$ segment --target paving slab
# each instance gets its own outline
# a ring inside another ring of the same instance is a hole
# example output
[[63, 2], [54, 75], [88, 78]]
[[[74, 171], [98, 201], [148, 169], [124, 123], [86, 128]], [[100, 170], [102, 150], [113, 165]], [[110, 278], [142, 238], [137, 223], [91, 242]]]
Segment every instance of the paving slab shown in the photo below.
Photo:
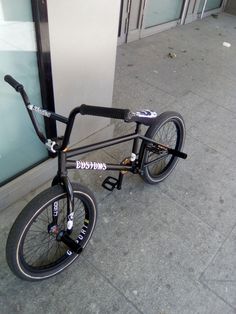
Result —
[[136, 314], [141, 313], [137, 307], [117, 289], [111, 285], [107, 279], [85, 260], [82, 256], [67, 270], [60, 275], [44, 281], [33, 283], [23, 281], [15, 277], [10, 271], [7, 265], [5, 257], [5, 248], [7, 236], [14, 219], [27, 203], [23, 200], [0, 213], [0, 219], [2, 223], [0, 228], [1, 232], [0, 253], [0, 306], [2, 314], [9, 313], [66, 313], [84, 313], [88, 314], [99, 313], [125, 313]]
[[[96, 236], [93, 240], [107, 243], [106, 248], [110, 247], [119, 248], [124, 245], [118, 243], [121, 241], [120, 237], [126, 236], [125, 244], [129, 250], [134, 245], [129, 245], [128, 240], [143, 238], [143, 233], [156, 242], [158, 249], [163, 248], [160, 258], [164, 256], [168, 257], [184, 268], [188, 272], [198, 278], [212, 256], [218, 249], [223, 240], [221, 234], [210, 227], [183, 207], [174, 202], [163, 194], [158, 187], [149, 186], [139, 180], [133, 180], [130, 178], [129, 182], [126, 182], [124, 188], [126, 192], [122, 194], [122, 199], [118, 191], [112, 194], [105, 200], [99, 204], [100, 210], [100, 221], [98, 221]], [[104, 232], [114, 236], [108, 239], [103, 236]], [[140, 247], [147, 246], [140, 241]], [[152, 251], [152, 246], [146, 249]], [[146, 231], [147, 221], [148, 223], [148, 228]]]
[[[214, 308], [215, 312], [226, 311], [232, 313], [230, 306], [226, 305], [215, 297], [213, 293], [204, 288], [197, 280], [203, 270], [217, 251], [223, 239], [221, 235], [197, 218], [168, 198], [155, 188], [151, 187], [138, 186], [133, 185], [128, 189], [129, 193], [119, 201], [119, 196], [115, 194], [110, 195], [100, 206], [100, 214], [101, 218], [98, 222], [97, 229], [91, 245], [85, 253], [85, 258], [100, 271], [133, 302], [145, 313], [179, 313], [180, 308], [184, 313], [195, 313], [199, 306], [205, 309], [207, 314], [207, 308]], [[110, 220], [105, 222], [101, 219], [107, 214], [106, 207], [110, 210]], [[189, 306], [183, 311], [188, 302]], [[118, 209], [116, 215], [114, 207]]]
[[235, 211], [235, 200], [236, 196], [235, 189], [235, 183], [236, 173], [234, 163], [215, 150], [190, 136], [187, 136], [185, 150], [188, 154], [188, 159], [181, 162], [182, 166], [178, 165], [176, 169], [169, 178], [160, 184], [160, 189], [170, 197], [180, 203], [193, 213], [219, 232], [224, 235], [228, 235], [232, 229], [236, 222]]
[[117, 106], [121, 106], [125, 108], [133, 110], [146, 109], [146, 108], [154, 110], [158, 112], [165, 106], [177, 100], [176, 98], [165, 92], [160, 89], [140, 80], [139, 78], [128, 75], [122, 75], [121, 81], [117, 80], [117, 87], [115, 87], [113, 98], [113, 105], [117, 104]]
[[202, 282], [220, 297], [233, 307], [236, 311], [236, 275], [235, 271], [236, 261], [236, 228], [235, 226], [227, 240], [223, 244], [211, 262], [203, 273], [201, 277], [201, 282]]
[[88, 314], [103, 313], [122, 313], [136, 314], [141, 313], [136, 306], [114, 287], [100, 274], [89, 264], [85, 260], [81, 258], [81, 260], [75, 263], [67, 270], [60, 275], [49, 280], [35, 283], [28, 283], [17, 279], [10, 275], [1, 280], [0, 305], [2, 314], [13, 313], [73, 313], [84, 313]]
[[[207, 115], [198, 121], [198, 125], [193, 126], [190, 131], [189, 134], [211, 147], [221, 154], [234, 162], [236, 161], [236, 131], [235, 127], [236, 123], [236, 114], [224, 108], [220, 107], [215, 107], [210, 114]], [[208, 108], [212, 108], [212, 106], [208, 106]]]

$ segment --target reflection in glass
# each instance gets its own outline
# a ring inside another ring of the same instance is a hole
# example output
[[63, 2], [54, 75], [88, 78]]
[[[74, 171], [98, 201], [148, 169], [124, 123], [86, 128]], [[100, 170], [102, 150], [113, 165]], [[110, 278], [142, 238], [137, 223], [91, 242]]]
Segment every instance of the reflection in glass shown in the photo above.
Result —
[[[207, 3], [205, 8], [205, 12], [208, 11], [215, 9], [220, 8], [222, 4], [222, 0], [207, 0]], [[206, 0], [201, 0], [198, 11], [198, 13], [201, 13], [202, 12], [205, 1]]]
[[184, 2], [184, 0], [158, 0], [160, 1], [154, 0], [147, 0], [145, 13], [144, 22], [144, 27], [147, 28], [172, 21], [180, 19]]
[[[0, 128], [0, 185], [4, 182], [47, 157], [47, 151], [36, 136], [26, 110], [21, 99], [19, 94], [6, 83], [4, 82], [3, 78], [6, 74], [10, 74], [25, 85], [25, 87], [30, 96], [32, 103], [41, 106], [41, 94], [38, 74], [37, 57], [34, 23], [32, 21], [31, 4], [31, 0], [0, 0], [0, 115], [1, 119]], [[39, 118], [41, 128], [44, 132], [44, 120]]]

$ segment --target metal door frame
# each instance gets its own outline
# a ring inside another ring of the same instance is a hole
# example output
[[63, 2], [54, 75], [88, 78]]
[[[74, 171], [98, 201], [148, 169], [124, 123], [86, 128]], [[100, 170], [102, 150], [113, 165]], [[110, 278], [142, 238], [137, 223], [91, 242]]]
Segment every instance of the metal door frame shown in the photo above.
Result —
[[[133, 30], [134, 31], [129, 31], [129, 24], [128, 22], [127, 35], [127, 42], [131, 42], [137, 40], [141, 38], [140, 33], [141, 35], [141, 30], [143, 21], [144, 11], [146, 0], [138, 0], [140, 1], [139, 8], [139, 14], [137, 23], [138, 25], [137, 29]], [[132, 8], [132, 0], [129, 0], [128, 19], [129, 21]]]
[[[171, 21], [166, 23], [158, 24], [160, 25], [155, 26], [145, 29], [143, 24], [141, 29], [140, 38], [141, 38], [155, 34], [177, 26], [177, 25], [181, 25], [184, 23], [184, 19], [186, 15], [189, 3], [190, 0], [184, 0], [180, 17], [178, 20]], [[145, 15], [146, 5], [146, 4], [148, 0], [145, 0], [144, 11], [143, 16]]]
[[[146, 10], [146, 6], [147, 0], [140, 0], [140, 10], [138, 20], [138, 26], [140, 27], [133, 31], [129, 32], [128, 28], [127, 31], [127, 42], [135, 41], [136, 40], [158, 33], [176, 26], [179, 24], [184, 24], [185, 19], [187, 12], [190, 0], [186, 0], [184, 1], [182, 10], [180, 18], [178, 20], [172, 21], [155, 26], [145, 29], [143, 24], [143, 20], [145, 15]], [[129, 0], [130, 4], [129, 5], [129, 12], [128, 16], [129, 18], [130, 14], [132, 7], [132, 0]]]
[[129, 11], [129, 5], [130, 0], [121, 0], [120, 5], [120, 15], [119, 19], [118, 36], [118, 40], [117, 44], [120, 45], [127, 42], [128, 23]]
[[[192, 5], [193, 9], [192, 13], [189, 14], [189, 11], [186, 17], [186, 23], [188, 23], [201, 18], [201, 19], [211, 15], [212, 14], [217, 14], [223, 11], [227, 3], [227, 0], [223, 0], [222, 3], [221, 7], [216, 9], [211, 10], [206, 12], [204, 12], [205, 10], [202, 12], [198, 13], [199, 5], [200, 7], [201, 0], [190, 0], [190, 1]], [[205, 5], [206, 5], [207, 1], [206, 1]]]
[[138, 20], [138, 28], [134, 30], [129, 32], [129, 23], [130, 13], [132, 9], [132, 0], [121, 0], [121, 5], [123, 5], [121, 12], [120, 24], [119, 28], [122, 32], [122, 36], [118, 37], [118, 45], [128, 42], [130, 42], [161, 32], [177, 26], [192, 22], [197, 19], [206, 17], [212, 14], [217, 14], [223, 11], [226, 5], [228, 0], [223, 0], [221, 7], [216, 9], [201, 13], [198, 13], [199, 5], [200, 7], [201, 0], [186, 0], [184, 1], [180, 19], [161, 24], [145, 29], [143, 24], [143, 20], [145, 15], [146, 8], [146, 4], [148, 0], [140, 0], [140, 8]]

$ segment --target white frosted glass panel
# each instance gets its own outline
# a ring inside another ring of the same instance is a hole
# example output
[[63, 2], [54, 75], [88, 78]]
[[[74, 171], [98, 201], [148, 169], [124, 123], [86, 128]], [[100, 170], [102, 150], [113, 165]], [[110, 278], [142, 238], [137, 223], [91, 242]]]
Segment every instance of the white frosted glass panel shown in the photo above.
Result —
[[[215, 9], [220, 8], [222, 3], [222, 0], [208, 0], [205, 8], [205, 12], [208, 11]], [[200, 3], [199, 10], [198, 8], [198, 13], [201, 13], [202, 12], [205, 1], [206, 0], [202, 0]]]
[[[1, 0], [0, 3], [0, 120], [0, 184], [42, 160], [47, 157], [47, 152], [44, 146], [38, 139], [35, 133], [27, 112], [19, 94], [4, 81], [3, 79], [6, 74], [10, 74], [23, 83], [30, 97], [32, 103], [41, 106], [41, 98], [38, 71], [35, 40], [34, 27], [31, 14], [31, 2], [28, 0], [7, 1]], [[44, 123], [43, 118], [38, 118], [42, 131], [44, 131]], [[17, 19], [11, 21], [13, 18]]]
[[147, 0], [146, 7], [144, 22], [144, 27], [147, 28], [154, 26], [172, 21], [177, 20], [181, 17], [182, 8], [183, 6], [184, 0]]
[[0, 11], [0, 19], [2, 19], [5, 21], [32, 21], [32, 17], [31, 2], [30, 0], [1, 0], [0, 3], [1, 8]]

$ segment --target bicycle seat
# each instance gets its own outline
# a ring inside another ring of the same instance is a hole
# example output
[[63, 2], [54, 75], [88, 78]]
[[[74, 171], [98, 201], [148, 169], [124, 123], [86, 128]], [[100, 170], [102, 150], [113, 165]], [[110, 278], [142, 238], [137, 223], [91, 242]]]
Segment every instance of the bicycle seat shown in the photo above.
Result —
[[125, 121], [128, 122], [136, 122], [141, 123], [145, 125], [152, 125], [157, 116], [157, 113], [153, 111], [148, 109], [144, 109], [144, 110], [136, 112], [129, 112], [127, 117]]

